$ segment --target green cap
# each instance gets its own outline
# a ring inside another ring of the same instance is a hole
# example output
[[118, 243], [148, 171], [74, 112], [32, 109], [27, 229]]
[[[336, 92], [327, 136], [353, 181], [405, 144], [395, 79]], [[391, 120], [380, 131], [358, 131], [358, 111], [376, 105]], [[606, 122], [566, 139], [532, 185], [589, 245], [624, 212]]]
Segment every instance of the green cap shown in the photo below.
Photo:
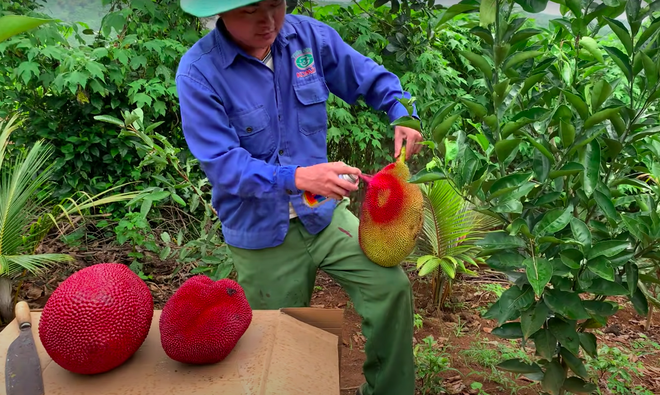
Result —
[[262, 0], [180, 0], [180, 5], [183, 11], [198, 17], [210, 17], [221, 13], [252, 4], [257, 3]]

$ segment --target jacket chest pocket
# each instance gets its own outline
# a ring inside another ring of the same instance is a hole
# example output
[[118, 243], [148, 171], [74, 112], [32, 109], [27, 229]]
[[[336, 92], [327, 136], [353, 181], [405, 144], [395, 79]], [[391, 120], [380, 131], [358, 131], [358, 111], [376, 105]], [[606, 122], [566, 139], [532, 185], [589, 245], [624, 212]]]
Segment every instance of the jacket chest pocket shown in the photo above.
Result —
[[233, 115], [229, 117], [230, 122], [235, 129], [239, 137], [241, 146], [257, 158], [265, 158], [275, 150], [275, 139], [273, 133], [269, 127], [270, 121], [270, 117], [264, 108], [260, 106], [242, 113]]
[[300, 132], [305, 135], [311, 135], [326, 130], [327, 124], [327, 117], [326, 102], [329, 96], [329, 91], [324, 81], [319, 79], [316, 79], [301, 85], [294, 85], [293, 88], [299, 103], [297, 112], [298, 124]]

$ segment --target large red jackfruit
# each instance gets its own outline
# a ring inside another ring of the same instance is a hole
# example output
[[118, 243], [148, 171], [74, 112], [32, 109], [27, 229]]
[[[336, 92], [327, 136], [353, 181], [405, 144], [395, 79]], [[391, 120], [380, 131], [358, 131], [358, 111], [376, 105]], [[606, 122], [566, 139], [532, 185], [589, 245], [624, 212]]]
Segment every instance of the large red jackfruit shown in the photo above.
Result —
[[44, 306], [39, 323], [39, 337], [47, 353], [58, 365], [72, 372], [82, 374], [94, 374], [106, 372], [120, 366], [138, 350], [147, 337], [153, 317], [153, 298], [146, 283], [125, 265], [117, 263], [100, 263], [81, 269], [70, 276], [57, 287]]
[[399, 158], [393, 163], [389, 164], [373, 176], [364, 175], [360, 177], [367, 183], [365, 197], [361, 207], [359, 230], [359, 243], [363, 251], [368, 258], [380, 266], [391, 267], [401, 263], [414, 249], [419, 232], [423, 224], [423, 196], [420, 188], [416, 185], [408, 182], [410, 176], [410, 172], [405, 162], [405, 147], [403, 147]]
[[221, 361], [229, 355], [248, 328], [252, 320], [252, 310], [240, 285], [231, 279], [223, 279], [215, 281], [204, 275], [197, 275], [190, 278], [172, 295], [163, 308], [160, 320], [161, 343], [166, 355], [179, 362], [191, 364], [213, 364]]

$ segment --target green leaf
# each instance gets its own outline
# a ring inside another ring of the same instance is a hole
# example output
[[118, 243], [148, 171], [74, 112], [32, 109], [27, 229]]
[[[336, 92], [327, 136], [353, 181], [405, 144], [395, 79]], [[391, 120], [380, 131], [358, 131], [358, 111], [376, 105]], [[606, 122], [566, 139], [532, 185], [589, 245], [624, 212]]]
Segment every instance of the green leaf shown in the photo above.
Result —
[[620, 69], [629, 82], [632, 81], [632, 67], [629, 58], [624, 54], [617, 48], [608, 46], [603, 46], [606, 51], [607, 51], [611, 58]]
[[587, 259], [589, 260], [593, 259], [598, 256], [602, 255], [608, 257], [612, 257], [626, 250], [630, 245], [629, 241], [623, 240], [607, 240], [605, 241], [601, 241], [593, 245], [588, 254]]
[[573, 372], [579, 376], [584, 378], [588, 378], [588, 374], [586, 368], [583, 363], [583, 361], [565, 348], [561, 346], [560, 350], [560, 354], [568, 366]]
[[588, 395], [594, 393], [598, 389], [596, 385], [586, 382], [582, 379], [578, 377], [573, 376], [566, 379], [562, 387], [564, 390], [574, 394], [584, 395]]
[[[491, 198], [494, 198], [512, 190], [518, 187], [522, 184], [530, 180], [532, 174], [530, 171], [525, 173], [513, 173], [499, 179], [492, 184], [489, 190], [490, 195], [491, 193]], [[515, 188], [510, 190], [509, 188]]]
[[525, 363], [522, 359], [514, 358], [515, 359], [510, 359], [500, 362], [496, 367], [501, 370], [509, 372], [518, 373], [535, 373], [542, 372], [541, 368], [538, 364], [534, 363], [529, 364]]
[[638, 314], [642, 316], [648, 316], [649, 310], [648, 301], [642, 290], [638, 287], [635, 291], [631, 297], [629, 297], [630, 301], [632, 302], [633, 306]]
[[628, 55], [632, 55], [633, 51], [633, 46], [631, 36], [625, 25], [621, 21], [607, 17], [604, 17], [605, 22], [609, 25], [612, 30], [616, 34], [626, 50]]
[[460, 98], [460, 100], [469, 110], [472, 113], [478, 118], [482, 118], [487, 115], [487, 109], [482, 105], [474, 101], [463, 98]]
[[590, 231], [586, 224], [578, 218], [574, 217], [571, 220], [571, 228], [574, 238], [581, 244], [585, 247], [590, 247], [592, 243], [592, 236]]
[[582, 164], [575, 162], [568, 162], [559, 170], [554, 170], [550, 172], [550, 178], [553, 179], [559, 177], [574, 175], [579, 173], [584, 170], [584, 166]]
[[502, 71], [505, 71], [513, 66], [532, 58], [543, 55], [545, 53], [541, 51], [525, 51], [521, 52], [518, 52], [514, 54], [507, 58], [502, 67]]
[[587, 262], [587, 267], [590, 271], [604, 279], [610, 281], [614, 281], [614, 268], [612, 268], [608, 259], [601, 255]]
[[555, 289], [546, 289], [544, 294], [543, 299], [547, 305], [552, 311], [572, 320], [576, 320], [587, 319], [591, 317], [582, 305], [582, 301], [577, 293]]
[[587, 129], [592, 127], [606, 120], [619, 113], [621, 107], [617, 107], [613, 108], [608, 108], [600, 111], [594, 114], [587, 119], [584, 124], [584, 128]]
[[598, 190], [593, 190], [594, 198], [598, 206], [603, 212], [607, 218], [611, 221], [612, 225], [614, 225], [620, 221], [620, 217], [615, 207], [610, 198]]
[[[592, 89], [591, 96], [591, 100], [592, 112], [598, 111], [602, 104], [609, 98], [613, 91], [612, 87], [605, 79], [601, 79], [596, 83]], [[619, 114], [619, 111], [615, 111], [612, 115]], [[587, 121], [593, 117], [592, 115]], [[587, 127], [586, 124], [585, 122], [585, 127]]]
[[523, 248], [526, 246], [524, 240], [516, 236], [510, 236], [507, 232], [503, 231], [494, 231], [486, 234], [486, 236], [482, 239], [477, 241], [475, 244], [488, 249], [500, 249]]
[[564, 94], [567, 100], [573, 107], [578, 113], [581, 118], [585, 120], [589, 117], [589, 111], [586, 103], [580, 97], [573, 93], [568, 91], [563, 91]]
[[590, 314], [602, 316], [606, 317], [613, 315], [618, 311], [618, 307], [611, 302], [592, 300], [583, 300], [583, 304], [585, 308]]
[[92, 117], [96, 120], [100, 121], [114, 124], [120, 126], [125, 126], [124, 121], [121, 120], [115, 117], [107, 115], [100, 115]]
[[527, 286], [522, 290], [516, 286], [512, 286], [505, 291], [504, 291], [498, 300], [484, 313], [483, 318], [488, 319], [496, 319], [499, 326], [510, 320], [516, 319], [520, 315], [520, 310], [529, 307], [534, 301], [534, 292], [531, 287]]
[[560, 252], [560, 257], [562, 262], [568, 267], [572, 269], [580, 269], [581, 265], [581, 261], [583, 258], [582, 252], [578, 250], [573, 248], [569, 248]]
[[522, 312], [520, 321], [522, 333], [525, 340], [541, 329], [547, 318], [550, 312], [550, 311], [546, 304], [542, 302], [537, 303], [532, 307]]
[[493, 37], [490, 31], [484, 28], [479, 26], [474, 26], [470, 31], [471, 33], [485, 41], [488, 45], [493, 45], [494, 42]]
[[595, 335], [591, 333], [579, 332], [579, 338], [580, 344], [586, 353], [593, 358], [597, 358], [597, 339]]
[[604, 63], [604, 59], [602, 53], [599, 48], [597, 42], [593, 38], [586, 36], [580, 38], [580, 46], [584, 47], [590, 54], [596, 58], [599, 62]]
[[644, 51], [640, 51], [637, 55], [641, 57], [645, 74], [646, 84], [647, 82], [647, 87], [655, 87], [658, 80], [658, 66]]
[[417, 131], [421, 131], [421, 125], [419, 120], [410, 116], [402, 116], [394, 121], [389, 125], [394, 126], [401, 126], [411, 128]]
[[583, 290], [586, 292], [593, 293], [597, 295], [612, 296], [621, 296], [629, 294], [627, 289], [620, 284], [616, 282], [609, 281], [602, 278], [596, 278], [591, 281], [591, 285]]
[[439, 124], [433, 129], [433, 138], [436, 144], [444, 144], [444, 140], [448, 132], [452, 126], [459, 117], [460, 115], [456, 114], [448, 117]]
[[[546, 370], [542, 381], [541, 386], [544, 391], [551, 395], [559, 395], [562, 387], [566, 379], [566, 373], [559, 363], [557, 359], [553, 358], [551, 362], [546, 365]], [[567, 0], [570, 2], [571, 0]]]
[[539, 182], [544, 182], [550, 174], [551, 166], [550, 160], [538, 150], [535, 150], [534, 153], [532, 167], [533, 165], [534, 174], [536, 178]]
[[559, 126], [559, 132], [562, 143], [565, 148], [569, 147], [574, 142], [575, 138], [575, 127], [569, 122], [562, 119]]
[[500, 162], [504, 162], [509, 156], [513, 151], [515, 149], [519, 146], [522, 139], [518, 138], [509, 139], [501, 140], [496, 143], [494, 147], [497, 157]]
[[[472, 52], [466, 51], [459, 51], [459, 54], [469, 60], [474, 67], [481, 71], [488, 80], [492, 79], [492, 67], [484, 57], [478, 54]], [[482, 2], [482, 6], [489, 1], [496, 1], [494, 0], [489, 0]], [[492, 9], [494, 14], [495, 9], [494, 6]]]
[[557, 340], [553, 334], [547, 329], [541, 329], [532, 336], [534, 340], [535, 346], [538, 353], [541, 358], [548, 360], [552, 358], [556, 351], [557, 344]]
[[584, 149], [580, 151], [580, 161], [585, 170], [582, 174], [583, 190], [587, 196], [591, 196], [593, 193], [600, 178], [600, 173], [601, 153], [600, 146], [597, 139], [594, 139], [586, 145]]
[[526, 275], [536, 295], [538, 296], [542, 295], [546, 285], [552, 277], [553, 273], [553, 268], [546, 258], [533, 257], [535, 258], [528, 258], [523, 261], [526, 268]]
[[515, 0], [516, 3], [520, 5], [523, 10], [530, 13], [538, 13], [544, 11], [546, 8], [548, 0]]
[[509, 322], [495, 328], [490, 332], [495, 336], [506, 339], [518, 339], [523, 337], [523, 333], [522, 331], [520, 322]]
[[36, 18], [23, 15], [5, 15], [0, 18], [0, 42], [4, 41], [11, 37], [28, 31], [47, 23], [56, 22], [60, 22], [60, 19], [52, 19]]
[[660, 20], [657, 20], [644, 30], [637, 41], [635, 45], [635, 49], [639, 51], [646, 43], [660, 28]]
[[533, 234], [538, 237], [546, 235], [552, 235], [562, 230], [570, 223], [572, 216], [573, 206], [570, 205], [566, 208], [558, 208], [547, 211], [539, 222], [533, 227]]
[[548, 328], [563, 347], [564, 347], [576, 356], [579, 356], [579, 348], [580, 346], [578, 333], [576, 332], [575, 325], [575, 321], [567, 322], [557, 317], [549, 318], [548, 324]]
[[441, 180], [445, 180], [446, 178], [445, 174], [437, 169], [431, 170], [422, 169], [417, 173], [412, 176], [407, 182], [417, 184], [436, 181]]

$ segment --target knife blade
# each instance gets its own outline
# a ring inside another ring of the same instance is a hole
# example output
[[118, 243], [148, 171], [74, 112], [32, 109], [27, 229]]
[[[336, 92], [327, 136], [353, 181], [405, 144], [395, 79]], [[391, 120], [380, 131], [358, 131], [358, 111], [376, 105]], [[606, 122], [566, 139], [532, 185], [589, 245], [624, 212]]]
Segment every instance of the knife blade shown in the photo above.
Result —
[[30, 309], [28, 305], [25, 301], [19, 301], [15, 307], [15, 315], [20, 331], [18, 338], [14, 340], [8, 348], [5, 372], [6, 391], [8, 395], [44, 395], [44, 389], [42, 373], [40, 362], [32, 332], [32, 326]]

